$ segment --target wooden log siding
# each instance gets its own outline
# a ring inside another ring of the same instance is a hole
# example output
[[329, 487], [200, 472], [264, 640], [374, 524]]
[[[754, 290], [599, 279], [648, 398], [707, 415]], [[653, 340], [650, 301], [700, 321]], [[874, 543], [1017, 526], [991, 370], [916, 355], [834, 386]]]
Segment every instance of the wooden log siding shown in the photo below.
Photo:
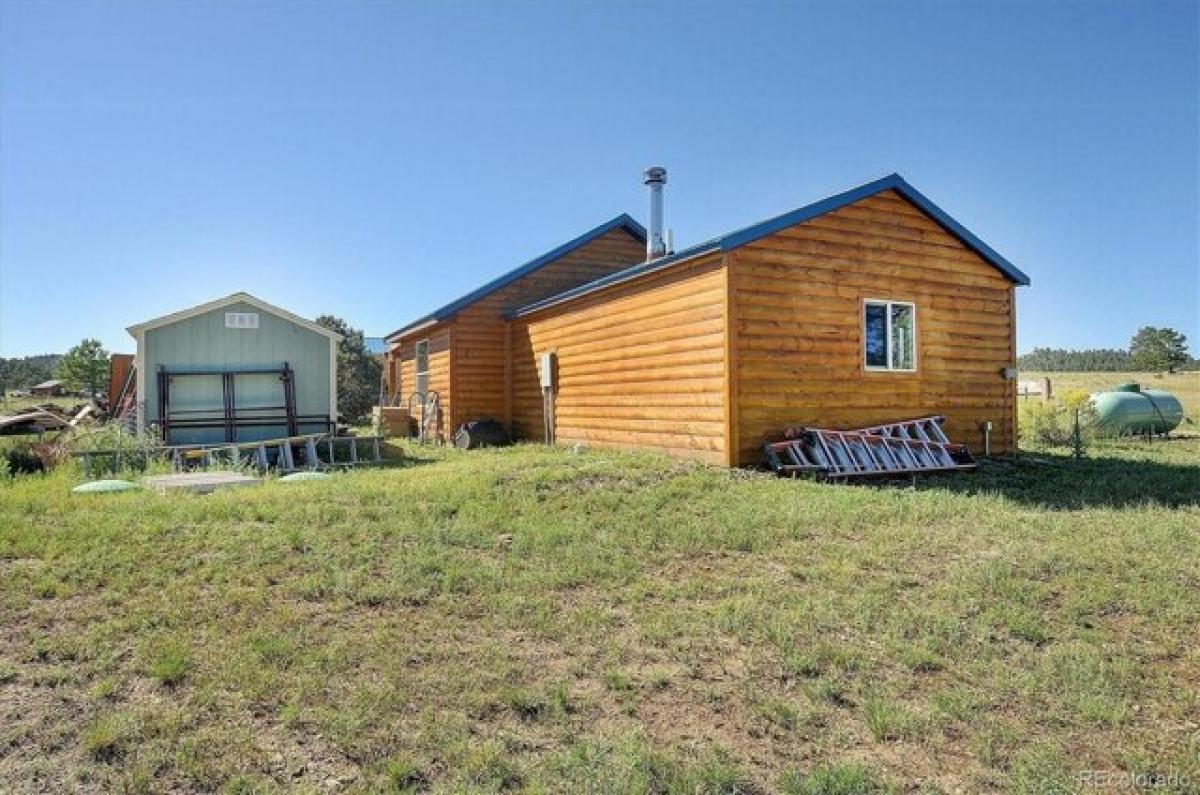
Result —
[[[627, 266], [642, 257], [642, 244], [619, 229], [459, 311], [455, 316], [400, 340], [401, 394], [413, 389], [415, 341], [431, 337], [431, 387], [442, 391], [446, 433], [465, 420], [488, 415], [509, 421], [520, 438], [542, 440], [542, 399], [537, 369], [539, 353], [558, 353], [557, 441], [623, 449], [652, 449], [722, 464], [751, 465], [761, 462], [761, 444], [790, 425], [852, 427], [944, 413], [951, 438], [982, 448], [981, 422], [993, 422], [993, 451], [1006, 453], [1016, 448], [1016, 384], [1001, 375], [1015, 360], [1015, 294], [1012, 282], [899, 194], [889, 190], [723, 253], [716, 253], [507, 322], [507, 311]], [[907, 301], [917, 305], [917, 372], [868, 372], [863, 365], [863, 302], [867, 299]]]
[[[399, 339], [396, 354], [400, 363], [400, 396], [405, 401], [415, 385], [415, 343], [422, 339], [431, 338], [431, 388], [440, 391], [443, 408], [443, 438], [468, 420], [489, 417], [511, 423], [511, 412], [508, 405], [510, 358], [507, 348], [507, 312], [630, 266], [644, 257], [644, 243], [623, 229], [614, 229], [552, 262], [467, 306], [430, 328], [413, 332]], [[446, 356], [435, 361], [434, 335], [441, 341]]]
[[629, 266], [644, 257], [644, 244], [622, 229], [616, 229], [461, 310], [455, 317], [455, 400], [454, 427], [474, 418], [491, 417], [508, 423], [512, 421], [507, 399], [509, 381], [506, 321], [503, 316], [511, 310], [564, 291]]
[[558, 355], [557, 442], [566, 444], [578, 442], [614, 449], [650, 449], [726, 464], [726, 283], [719, 253], [619, 286], [511, 322], [513, 424], [525, 439], [542, 440], [542, 398], [538, 373], [538, 356], [548, 350]]
[[[1015, 450], [1015, 382], [1003, 379], [1001, 369], [1014, 363], [1013, 285], [1003, 275], [898, 194], [889, 190], [731, 251], [727, 256], [736, 320], [731, 329], [736, 401], [731, 421], [740, 465], [761, 460], [761, 444], [790, 424], [854, 427], [938, 413], [946, 415], [950, 437], [981, 449], [980, 422], [991, 420], [994, 452]], [[863, 300], [870, 298], [915, 302], [917, 309], [917, 373], [869, 372], [863, 366]]]

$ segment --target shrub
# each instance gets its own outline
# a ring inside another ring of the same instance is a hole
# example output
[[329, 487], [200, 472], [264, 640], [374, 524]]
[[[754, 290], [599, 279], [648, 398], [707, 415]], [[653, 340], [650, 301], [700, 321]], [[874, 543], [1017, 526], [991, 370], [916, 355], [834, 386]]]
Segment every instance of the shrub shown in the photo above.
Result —
[[1041, 402], [1021, 402], [1019, 424], [1022, 436], [1038, 445], [1053, 447], [1069, 447], [1075, 445], [1075, 410], [1079, 411], [1080, 446], [1081, 451], [1095, 435], [1095, 410], [1088, 393], [1081, 390], [1072, 390], [1051, 401]]
[[43, 472], [45, 467], [42, 461], [31, 449], [24, 447], [15, 447], [7, 451], [2, 463], [0, 463], [1, 474], [15, 475], [20, 474], [31, 474]]

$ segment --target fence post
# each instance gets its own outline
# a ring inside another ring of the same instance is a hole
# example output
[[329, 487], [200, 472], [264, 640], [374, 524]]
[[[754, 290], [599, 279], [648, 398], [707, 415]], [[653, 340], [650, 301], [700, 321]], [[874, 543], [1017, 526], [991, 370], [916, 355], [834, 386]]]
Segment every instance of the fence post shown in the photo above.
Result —
[[1073, 441], [1074, 457], [1077, 461], [1082, 458], [1083, 448], [1082, 443], [1080, 423], [1080, 410], [1077, 406], [1073, 411], [1074, 418], [1073, 425]]

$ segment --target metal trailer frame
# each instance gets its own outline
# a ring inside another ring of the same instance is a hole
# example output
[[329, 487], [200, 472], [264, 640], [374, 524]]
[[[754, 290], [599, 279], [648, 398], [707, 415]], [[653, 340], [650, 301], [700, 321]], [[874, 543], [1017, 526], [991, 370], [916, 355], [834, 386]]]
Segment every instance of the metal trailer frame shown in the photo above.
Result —
[[[323, 424], [329, 434], [336, 432], [336, 419], [324, 414], [298, 414], [296, 409], [295, 390], [295, 372], [286, 361], [280, 368], [267, 368], [224, 370], [168, 370], [160, 365], [157, 372], [158, 402], [158, 421], [163, 442], [170, 446], [172, 431], [223, 428], [225, 443], [236, 443], [239, 428], [285, 426], [288, 437], [298, 437], [300, 424]], [[222, 386], [222, 406], [220, 410], [206, 409], [171, 410], [170, 386], [175, 378], [220, 377]], [[236, 378], [248, 375], [277, 375], [283, 387], [283, 405], [237, 407], [236, 402]]]

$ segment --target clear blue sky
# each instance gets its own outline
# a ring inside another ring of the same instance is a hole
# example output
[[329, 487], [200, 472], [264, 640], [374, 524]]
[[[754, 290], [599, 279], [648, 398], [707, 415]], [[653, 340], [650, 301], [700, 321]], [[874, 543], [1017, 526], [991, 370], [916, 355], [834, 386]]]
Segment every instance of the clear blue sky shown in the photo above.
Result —
[[1125, 346], [1138, 325], [1174, 325], [1200, 350], [1200, 59], [1196, 2], [704, 3], [29, 3], [0, 0], [0, 356], [63, 350], [85, 336], [97, 336], [114, 350], [133, 350], [126, 325], [243, 289], [307, 316], [333, 312], [373, 335], [383, 334], [623, 210], [645, 219], [641, 168], [658, 163], [670, 168], [666, 215], [678, 247], [765, 218], [889, 172], [897, 171], [1030, 275], [1034, 285], [1019, 291], [1019, 346]]

